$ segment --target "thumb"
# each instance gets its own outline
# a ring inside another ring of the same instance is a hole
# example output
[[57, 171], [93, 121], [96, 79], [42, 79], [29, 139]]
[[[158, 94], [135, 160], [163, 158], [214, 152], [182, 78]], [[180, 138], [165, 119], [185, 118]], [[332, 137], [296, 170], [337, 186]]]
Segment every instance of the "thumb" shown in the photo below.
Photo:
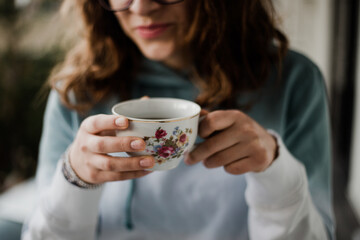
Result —
[[200, 113], [200, 117], [207, 115], [209, 112], [209, 111], [205, 109], [201, 109]]

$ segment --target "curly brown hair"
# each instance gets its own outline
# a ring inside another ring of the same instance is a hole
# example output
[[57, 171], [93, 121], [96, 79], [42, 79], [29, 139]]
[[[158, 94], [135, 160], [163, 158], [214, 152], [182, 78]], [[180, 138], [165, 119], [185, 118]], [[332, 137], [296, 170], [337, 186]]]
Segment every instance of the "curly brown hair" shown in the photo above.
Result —
[[[272, 65], [275, 65], [280, 72], [282, 60], [288, 48], [288, 42], [286, 36], [277, 28], [275, 11], [271, 0], [245, 0], [235, 1], [213, 0], [188, 1], [188, 12], [191, 24], [184, 38], [187, 47], [192, 54], [189, 59], [193, 62], [193, 77], [200, 83], [201, 91], [196, 100], [201, 106], [209, 108], [220, 105], [227, 106], [234, 106], [236, 95], [240, 92], [256, 90], [263, 86], [269, 76]], [[84, 25], [84, 35], [81, 40], [67, 55], [65, 60], [55, 68], [50, 77], [50, 83], [52, 87], [57, 89], [63, 102], [67, 107], [80, 111], [86, 111], [112, 93], [120, 94], [122, 99], [129, 99], [130, 85], [136, 71], [141, 53], [133, 42], [125, 35], [113, 13], [103, 9], [97, 0], [64, 0], [64, 4], [71, 1], [80, 10]], [[70, 90], [76, 95], [76, 103], [71, 101], [69, 97]]]

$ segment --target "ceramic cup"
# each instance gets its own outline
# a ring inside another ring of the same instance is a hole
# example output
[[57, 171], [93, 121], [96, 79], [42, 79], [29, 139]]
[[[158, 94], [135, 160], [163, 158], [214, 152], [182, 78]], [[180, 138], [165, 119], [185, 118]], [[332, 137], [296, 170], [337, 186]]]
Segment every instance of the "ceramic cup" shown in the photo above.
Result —
[[113, 106], [112, 113], [116, 115], [121, 115], [129, 119], [129, 129], [121, 130], [116, 131], [116, 136], [134, 136], [143, 138], [146, 143], [146, 149], [141, 152], [128, 152], [129, 156], [152, 155], [155, 159], [155, 166], [149, 170], [155, 171], [158, 170], [168, 170], [177, 167], [184, 156], [193, 146], [197, 136], [198, 128], [198, 124], [201, 107], [197, 104], [193, 102], [181, 99], [169, 98], [152, 98], [142, 100], [138, 99], [121, 102]]

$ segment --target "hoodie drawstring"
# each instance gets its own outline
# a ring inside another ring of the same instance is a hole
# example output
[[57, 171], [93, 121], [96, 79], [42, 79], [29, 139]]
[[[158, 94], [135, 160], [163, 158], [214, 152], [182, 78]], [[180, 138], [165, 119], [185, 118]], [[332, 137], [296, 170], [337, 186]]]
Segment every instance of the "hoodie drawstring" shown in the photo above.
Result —
[[134, 226], [132, 219], [132, 202], [134, 195], [136, 184], [135, 180], [133, 179], [134, 180], [130, 180], [130, 185], [128, 194], [125, 207], [125, 225], [126, 229], [131, 230], [135, 227]]

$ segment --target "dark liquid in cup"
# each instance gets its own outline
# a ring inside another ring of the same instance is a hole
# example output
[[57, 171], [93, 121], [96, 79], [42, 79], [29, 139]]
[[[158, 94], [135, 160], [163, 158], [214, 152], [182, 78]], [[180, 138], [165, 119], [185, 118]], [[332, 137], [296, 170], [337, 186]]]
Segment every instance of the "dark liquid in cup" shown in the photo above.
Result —
[[152, 117], [145, 117], [147, 118], [143, 117], [139, 117], [142, 119], [147, 120], [158, 120], [171, 119], [171, 117], [166, 118]]

